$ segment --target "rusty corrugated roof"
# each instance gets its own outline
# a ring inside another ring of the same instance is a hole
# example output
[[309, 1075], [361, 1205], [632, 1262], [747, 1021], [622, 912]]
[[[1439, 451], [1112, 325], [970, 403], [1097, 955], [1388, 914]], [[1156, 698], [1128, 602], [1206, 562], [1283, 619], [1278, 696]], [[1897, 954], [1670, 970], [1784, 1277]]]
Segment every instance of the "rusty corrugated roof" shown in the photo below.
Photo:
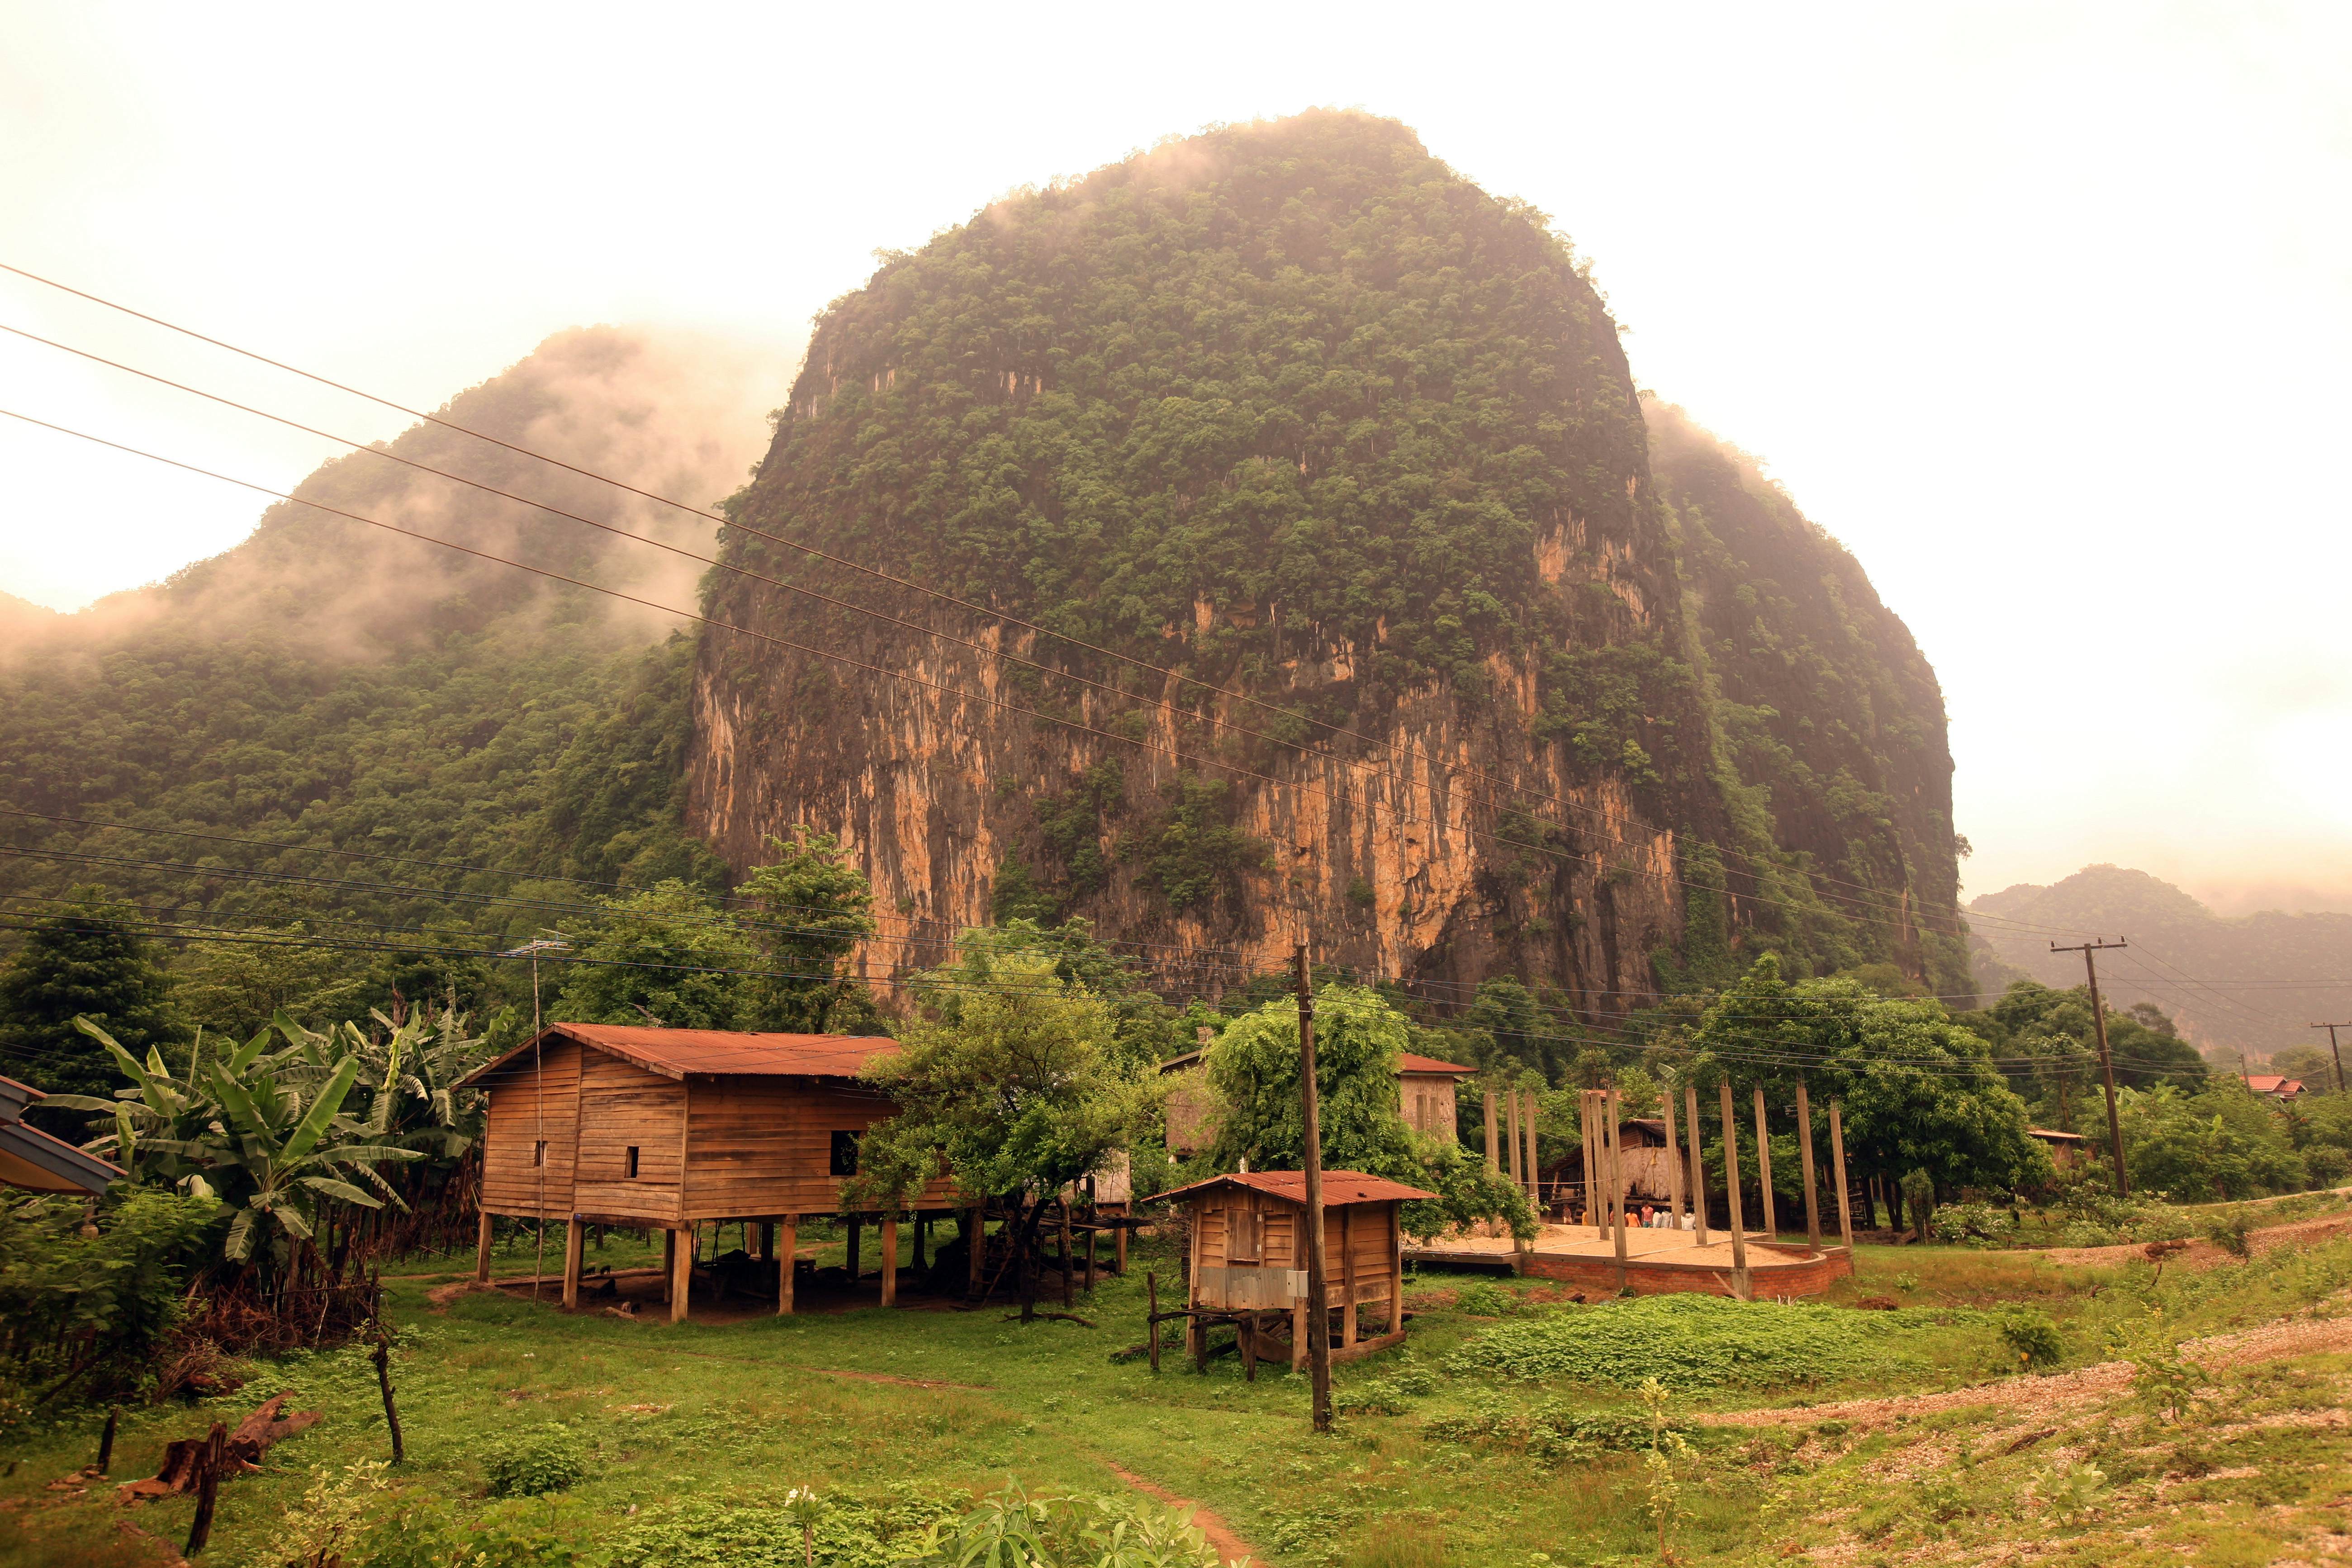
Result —
[[[1323, 1199], [1326, 1206], [1367, 1202], [1425, 1200], [1439, 1195], [1365, 1173], [1348, 1171], [1328, 1171], [1322, 1173]], [[1222, 1184], [1236, 1184], [1304, 1205], [1304, 1173], [1297, 1170], [1223, 1173], [1171, 1189], [1143, 1201], [1156, 1202]]]
[[1404, 1074], [1414, 1074], [1466, 1076], [1477, 1070], [1471, 1067], [1409, 1053], [1401, 1053], [1399, 1071]]
[[[852, 1078], [875, 1057], [897, 1051], [898, 1042], [887, 1037], [876, 1037], [660, 1028], [646, 1026], [559, 1023], [549, 1026], [538, 1038], [542, 1042], [568, 1037], [663, 1076], [681, 1079], [688, 1076], [803, 1076]], [[461, 1085], [475, 1085], [531, 1050], [528, 1041], [467, 1076]]]

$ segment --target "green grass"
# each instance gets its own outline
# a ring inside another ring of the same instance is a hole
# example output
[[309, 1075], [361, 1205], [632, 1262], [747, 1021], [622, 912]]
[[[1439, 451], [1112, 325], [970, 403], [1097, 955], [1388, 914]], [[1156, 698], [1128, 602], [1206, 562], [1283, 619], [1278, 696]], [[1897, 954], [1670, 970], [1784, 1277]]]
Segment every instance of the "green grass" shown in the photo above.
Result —
[[[861, 1310], [719, 1325], [634, 1323], [477, 1293], [433, 1313], [425, 1297], [434, 1282], [470, 1273], [470, 1259], [430, 1260], [390, 1286], [403, 1335], [395, 1367], [411, 1458], [381, 1504], [410, 1542], [484, 1525], [573, 1542], [590, 1562], [681, 1504], [772, 1506], [795, 1484], [882, 1506], [898, 1488], [1120, 1490], [1113, 1465], [1213, 1508], [1276, 1568], [1400, 1568], [1587, 1563], [1654, 1554], [1637, 1453], [1544, 1436], [1634, 1413], [1623, 1389], [1554, 1376], [1531, 1384], [1444, 1369], [1479, 1335], [1618, 1308], [1531, 1308], [1501, 1320], [1436, 1309], [1415, 1316], [1411, 1348], [1339, 1369], [1339, 1382], [1412, 1390], [1433, 1373], [1434, 1392], [1384, 1400], [1397, 1414], [1348, 1417], [1333, 1439], [1310, 1435], [1304, 1382], [1266, 1367], [1252, 1385], [1229, 1356], [1197, 1376], [1171, 1353], [1161, 1374], [1109, 1354], [1141, 1339], [1142, 1268], [1171, 1265], [1139, 1251], [1134, 1274], [1105, 1284], [1078, 1309], [1102, 1327], [1003, 1322], [1003, 1311]], [[1853, 1536], [1865, 1563], [2020, 1534], [2105, 1565], [2158, 1560], [2154, 1545], [2115, 1546], [2125, 1519], [2163, 1532], [2210, 1527], [2213, 1561], [2237, 1561], [2244, 1540], [2287, 1540], [2338, 1505], [2347, 1457], [2342, 1433], [2273, 1424], [2345, 1398], [2346, 1357], [2316, 1356], [2231, 1373], [2183, 1428], [2165, 1428], [2128, 1402], [2084, 1415], [2082, 1431], [2009, 1457], [1969, 1458], [1989, 1418], [1977, 1408], [1879, 1431], [1713, 1429], [1682, 1462], [1676, 1552], [1689, 1561], [1727, 1561]], [[1997, 1332], [1969, 1310], [2024, 1300], [2058, 1321], [2071, 1364], [2105, 1358], [2105, 1337], [2159, 1303], [2180, 1332], [2214, 1332], [2304, 1307], [2352, 1281], [2352, 1243], [2200, 1271], [2064, 1268], [1963, 1248], [1866, 1248], [1836, 1300], [1895, 1294], [1912, 1310], [1865, 1376], [1709, 1393], [1678, 1414], [1945, 1388], [1987, 1377], [2002, 1360]], [[177, 1405], [126, 1412], [114, 1468], [119, 1479], [151, 1472], [163, 1445], [283, 1389], [327, 1419], [274, 1451], [266, 1472], [226, 1486], [210, 1563], [253, 1563], [318, 1467], [386, 1454], [372, 1368], [348, 1351], [261, 1363], [241, 1394], [198, 1410]], [[18, 1435], [0, 1465], [0, 1563], [140, 1562], [110, 1498], [47, 1489], [90, 1455], [97, 1421], [86, 1414], [54, 1430]], [[588, 1451], [585, 1479], [548, 1497], [493, 1500], [485, 1492], [491, 1447], [551, 1424], [576, 1432]], [[2061, 1446], [2110, 1473], [2108, 1514], [2063, 1525], [2018, 1501]], [[192, 1506], [177, 1499], [135, 1510], [131, 1520], [176, 1546]], [[1874, 1469], [1909, 1449], [1918, 1483], [1889, 1484]], [[2238, 1477], [2241, 1451], [2264, 1454], [2262, 1476]], [[605, 1259], [625, 1267], [647, 1250], [614, 1242]], [[1415, 1292], [1467, 1281], [1424, 1274]], [[1479, 1436], [1441, 1441], [1429, 1424]]]

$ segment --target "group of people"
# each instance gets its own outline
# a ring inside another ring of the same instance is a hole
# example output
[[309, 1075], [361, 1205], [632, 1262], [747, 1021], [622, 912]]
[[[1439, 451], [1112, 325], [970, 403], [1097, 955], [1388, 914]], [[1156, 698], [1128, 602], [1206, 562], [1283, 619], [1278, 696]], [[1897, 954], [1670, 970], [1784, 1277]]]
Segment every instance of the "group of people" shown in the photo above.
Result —
[[[1678, 1216], [1667, 1210], [1644, 1202], [1635, 1210], [1630, 1211], [1638, 1228], [1675, 1228], [1693, 1230], [1696, 1227], [1696, 1215], [1685, 1214]], [[1588, 1209], [1580, 1217], [1580, 1223], [1598, 1224], [1598, 1218]]]

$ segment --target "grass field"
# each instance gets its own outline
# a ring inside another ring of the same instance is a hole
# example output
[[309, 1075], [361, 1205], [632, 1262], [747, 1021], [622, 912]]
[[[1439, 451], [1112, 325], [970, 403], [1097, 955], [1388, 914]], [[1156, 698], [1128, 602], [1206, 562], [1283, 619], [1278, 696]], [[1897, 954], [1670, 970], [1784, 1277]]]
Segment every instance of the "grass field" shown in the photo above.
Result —
[[[1205, 1506], [1274, 1568], [1526, 1567], [1655, 1558], [1660, 1506], [1678, 1560], [1966, 1561], [2254, 1563], [2351, 1556], [2351, 1325], [2352, 1241], [2336, 1240], [2192, 1270], [2130, 1261], [2060, 1267], [2011, 1252], [1865, 1247], [1832, 1306], [1885, 1297], [1901, 1311], [1736, 1307], [1738, 1351], [1712, 1384], [1665, 1354], [1683, 1321], [1658, 1301], [1553, 1306], [1517, 1282], [1424, 1273], [1413, 1282], [1411, 1347], [1339, 1370], [1341, 1397], [1358, 1407], [1328, 1439], [1308, 1432], [1305, 1382], [1265, 1367], [1253, 1384], [1228, 1356], [1200, 1376], [1172, 1354], [1161, 1374], [1112, 1354], [1141, 1341], [1144, 1268], [1171, 1268], [1146, 1243], [1128, 1278], [1105, 1282], [1077, 1309], [1101, 1326], [1005, 1322], [1003, 1310], [866, 1310], [676, 1327], [469, 1292], [436, 1310], [427, 1292], [468, 1272], [462, 1265], [394, 1281], [394, 1367], [409, 1460], [364, 1499], [366, 1534], [349, 1565], [449, 1563], [470, 1539], [476, 1563], [803, 1563], [802, 1540], [775, 1508], [794, 1485], [877, 1510], [1019, 1482], [1033, 1489], [1118, 1492], [1139, 1480]], [[176, 1405], [126, 1412], [112, 1468], [117, 1480], [152, 1472], [163, 1445], [282, 1390], [325, 1420], [272, 1450], [265, 1471], [226, 1485], [208, 1563], [264, 1563], [315, 1478], [389, 1451], [373, 1369], [356, 1350], [254, 1364], [247, 1385], [210, 1409]], [[95, 1451], [95, 1417], [14, 1438], [0, 1482], [0, 1564], [169, 1562], [193, 1509], [176, 1498], [125, 1510], [106, 1483], [57, 1486]], [[2158, 1373], [2067, 1372], [2112, 1360], [2115, 1336], [2136, 1336], [2150, 1367], [2170, 1340], [2252, 1329], [2278, 1342], [2248, 1352], [2190, 1345], [2189, 1397], [2175, 1420], [2146, 1397]], [[485, 1481], [502, 1447], [542, 1435], [561, 1423], [587, 1469], [567, 1490], [493, 1500]], [[1654, 1468], [1633, 1384], [1652, 1361], [1681, 1382], [1668, 1417], [1690, 1446]], [[1496, 1345], [1601, 1345], [1607, 1377], [1518, 1379]], [[2021, 1374], [2005, 1329], [2023, 1310], [2055, 1327], [2060, 1376]], [[819, 1562], [863, 1563], [872, 1546], [820, 1542]], [[1708, 1319], [1691, 1343], [1724, 1361], [1725, 1330]], [[1454, 1353], [1486, 1335], [1485, 1368], [1463, 1371]]]

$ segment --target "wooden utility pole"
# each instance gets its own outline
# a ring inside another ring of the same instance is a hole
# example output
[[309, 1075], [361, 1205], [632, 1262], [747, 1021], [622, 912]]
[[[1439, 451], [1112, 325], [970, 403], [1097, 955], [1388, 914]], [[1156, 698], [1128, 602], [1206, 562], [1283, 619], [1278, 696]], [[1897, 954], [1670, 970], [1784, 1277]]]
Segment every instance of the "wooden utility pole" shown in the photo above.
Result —
[[2352, 1027], [2352, 1022], [2339, 1023], [2313, 1023], [2307, 1026], [2314, 1028], [2324, 1028], [2328, 1031], [2339, 1095], [2346, 1092], [2346, 1079], [2340, 1053], [2337, 1044], [2336, 1030], [2340, 1027]]
[[2119, 1196], [2127, 1196], [2129, 1190], [2120, 1131], [2116, 1084], [2095, 970], [2095, 952], [2100, 950], [2126, 948], [2128, 944], [2123, 938], [2110, 943], [2104, 939], [2068, 947], [2051, 943], [2051, 952], [2081, 952], [2084, 956], [2096, 1045], [2104, 1077], [2116, 1191]]
[[1669, 1084], [1661, 1096], [1669, 1193], [1669, 1216], [1675, 1228], [1679, 1229], [1683, 1212], [1684, 1181], [1678, 1148], [1675, 1098]]
[[1752, 1300], [1752, 1287], [1748, 1265], [1737, 1153], [1737, 1130], [1733, 1092], [1727, 1077], [1720, 1084], [1720, 1110], [1723, 1137], [1729, 1229], [1733, 1256], [1732, 1289], [1737, 1300]]
[[1801, 1078], [1795, 1087], [1797, 1116], [1800, 1123], [1800, 1154], [1804, 1191], [1808, 1244], [1818, 1251], [1822, 1244], [1812, 1126], [1806, 1084]]
[[1327, 1270], [1319, 1140], [1319, 1109], [1313, 1028], [1312, 984], [1307, 943], [1302, 940], [1295, 945], [1295, 973], [1299, 1033], [1303, 1134], [1302, 1168], [1307, 1236], [1307, 1345], [1310, 1376], [1312, 1426], [1318, 1433], [1329, 1433], [1332, 1424], [1328, 1314]]
[[1698, 1101], [1695, 1084], [1686, 1082], [1684, 1091], [1689, 1150], [1690, 1188], [1694, 1216], [1696, 1245], [1708, 1245], [1709, 1232]]
[[1625, 1214], [1625, 1182], [1622, 1165], [1621, 1102], [1618, 1090], [1613, 1085], [1606, 1090], [1609, 1182], [1617, 1281], [1621, 1294], [1627, 1287], [1628, 1240]]

